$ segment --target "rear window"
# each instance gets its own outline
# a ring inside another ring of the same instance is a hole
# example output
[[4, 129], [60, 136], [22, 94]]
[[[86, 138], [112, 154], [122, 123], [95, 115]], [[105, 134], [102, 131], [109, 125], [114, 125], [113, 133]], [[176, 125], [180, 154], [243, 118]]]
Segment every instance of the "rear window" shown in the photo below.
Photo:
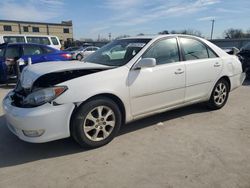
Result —
[[53, 45], [59, 45], [59, 43], [56, 37], [51, 37], [51, 42], [52, 40]]
[[4, 41], [4, 42], [13, 43], [18, 43], [19, 42], [24, 43], [25, 41], [24, 37], [20, 36], [5, 36], [3, 37]]
[[50, 41], [49, 41], [48, 37], [27, 37], [27, 42], [29, 43], [33, 43], [46, 45], [50, 45]]

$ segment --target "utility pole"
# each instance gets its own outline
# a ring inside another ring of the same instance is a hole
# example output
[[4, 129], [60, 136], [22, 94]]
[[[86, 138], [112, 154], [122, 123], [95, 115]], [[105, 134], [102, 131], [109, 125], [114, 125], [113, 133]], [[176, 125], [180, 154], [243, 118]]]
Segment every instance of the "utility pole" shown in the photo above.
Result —
[[213, 19], [211, 20], [212, 24], [211, 33], [211, 37], [210, 37], [212, 41], [213, 37], [214, 25], [215, 20]]
[[109, 41], [111, 41], [111, 33], [109, 33]]

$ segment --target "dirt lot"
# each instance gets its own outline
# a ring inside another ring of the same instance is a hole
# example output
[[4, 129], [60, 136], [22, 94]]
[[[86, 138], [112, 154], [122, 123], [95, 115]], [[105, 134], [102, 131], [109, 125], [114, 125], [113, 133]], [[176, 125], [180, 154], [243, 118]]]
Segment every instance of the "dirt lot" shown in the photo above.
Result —
[[[100, 187], [114, 188], [123, 187], [133, 188], [138, 187], [167, 187], [171, 188], [182, 187], [200, 188], [205, 187], [233, 188], [237, 187], [250, 188], [250, 82], [246, 83], [242, 87], [231, 93], [228, 103], [224, 108], [218, 111], [209, 111], [201, 104], [161, 114], [124, 126], [119, 136], [108, 145], [94, 150], [85, 150], [81, 148], [70, 139], [66, 139], [44, 144], [32, 144], [23, 142], [11, 134], [6, 128], [2, 111], [0, 109], [0, 187], [6, 188], [11, 187], [52, 187], [79, 187], [83, 188]], [[0, 94], [0, 101], [9, 88], [1, 87]]]

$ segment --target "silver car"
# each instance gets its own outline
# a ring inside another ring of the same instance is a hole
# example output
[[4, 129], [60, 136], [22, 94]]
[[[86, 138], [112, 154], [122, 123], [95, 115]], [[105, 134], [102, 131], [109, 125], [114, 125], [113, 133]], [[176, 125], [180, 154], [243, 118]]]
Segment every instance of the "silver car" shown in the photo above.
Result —
[[79, 61], [91, 54], [95, 52], [95, 51], [99, 49], [99, 47], [92, 46], [89, 46], [85, 47], [80, 47], [80, 48], [76, 50], [71, 52], [72, 54], [72, 58], [75, 59], [79, 60]]

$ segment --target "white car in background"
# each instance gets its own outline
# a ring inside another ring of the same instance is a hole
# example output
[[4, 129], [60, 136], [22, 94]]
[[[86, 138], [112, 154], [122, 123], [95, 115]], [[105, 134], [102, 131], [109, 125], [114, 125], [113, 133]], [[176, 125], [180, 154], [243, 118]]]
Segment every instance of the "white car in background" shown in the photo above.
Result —
[[[184, 35], [162, 35], [151, 37], [145, 36], [116, 40], [103, 47], [94, 54], [84, 59], [85, 63], [77, 62], [62, 62], [37, 64], [28, 66], [23, 70], [20, 80], [15, 89], [8, 94], [3, 101], [3, 107], [9, 129], [22, 140], [35, 143], [46, 142], [72, 136], [81, 146], [98, 147], [108, 143], [116, 136], [122, 124], [154, 114], [196, 103], [207, 102], [208, 107], [212, 109], [221, 109], [226, 103], [230, 92], [241, 85], [245, 76], [242, 72], [241, 64], [237, 57], [229, 55], [221, 49], [208, 41], [201, 38]], [[106, 54], [117, 46], [123, 46], [127, 50], [121, 59], [112, 59]]]
[[72, 57], [72, 58], [80, 61], [81, 60], [86, 57], [90, 55], [99, 49], [99, 47], [93, 46], [89, 46], [85, 47], [81, 47], [78, 49], [74, 51], [71, 51]]

